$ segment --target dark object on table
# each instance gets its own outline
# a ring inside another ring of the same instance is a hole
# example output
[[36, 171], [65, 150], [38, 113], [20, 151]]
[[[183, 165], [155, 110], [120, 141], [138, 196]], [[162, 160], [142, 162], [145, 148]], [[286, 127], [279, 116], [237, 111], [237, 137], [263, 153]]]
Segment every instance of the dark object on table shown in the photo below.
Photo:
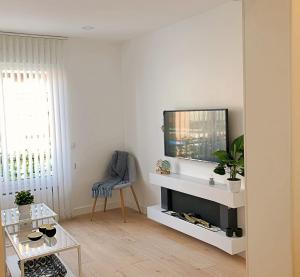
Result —
[[233, 228], [226, 228], [226, 236], [229, 237], [233, 237], [233, 231], [234, 233]]
[[43, 233], [39, 232], [33, 232], [29, 234], [28, 233], [28, 237], [27, 235], [28, 239], [30, 239], [32, 241], [36, 241], [40, 239], [43, 235]]
[[48, 226], [47, 228], [46, 226], [45, 232], [46, 236], [51, 237], [53, 237], [56, 233], [56, 228], [53, 226]]
[[243, 235], [243, 229], [241, 228], [237, 228], [236, 227], [235, 232], [236, 237], [242, 237]]
[[[67, 273], [67, 271], [65, 267], [56, 255], [52, 254], [54, 255], [51, 255], [32, 260], [26, 261], [24, 265], [24, 267], [25, 277], [38, 277], [42, 276], [53, 277], [64, 277]], [[18, 262], [19, 266], [20, 268], [20, 262]]]
[[48, 224], [44, 224], [40, 226], [39, 227], [39, 231], [44, 234], [45, 234], [46, 228], [50, 225]]

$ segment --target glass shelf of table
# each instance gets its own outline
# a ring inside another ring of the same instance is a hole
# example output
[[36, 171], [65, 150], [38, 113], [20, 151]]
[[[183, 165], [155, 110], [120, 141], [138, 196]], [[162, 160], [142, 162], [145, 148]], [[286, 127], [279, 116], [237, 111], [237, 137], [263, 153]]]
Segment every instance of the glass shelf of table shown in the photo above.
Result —
[[[43, 203], [39, 203], [37, 204], [32, 204], [31, 207], [31, 213], [32, 215], [31, 220], [33, 221], [37, 221], [43, 219], [52, 218], [57, 219], [57, 214], [53, 211], [46, 205]], [[17, 225], [22, 222], [19, 219], [19, 213], [18, 208], [13, 208], [9, 209], [3, 210], [1, 212], [2, 223], [2, 226], [5, 227], [13, 225]]]

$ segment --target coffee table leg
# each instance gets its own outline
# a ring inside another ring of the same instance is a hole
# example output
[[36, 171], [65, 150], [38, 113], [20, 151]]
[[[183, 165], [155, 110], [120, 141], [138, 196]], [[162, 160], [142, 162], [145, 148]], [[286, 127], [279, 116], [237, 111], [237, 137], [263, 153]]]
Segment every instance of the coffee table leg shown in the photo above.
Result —
[[80, 246], [76, 249], [78, 249], [78, 265], [79, 277], [83, 276], [82, 275], [81, 260], [81, 250]]
[[21, 277], [24, 277], [25, 276], [25, 272], [23, 271], [25, 271], [24, 266], [24, 261], [20, 261], [21, 271]]

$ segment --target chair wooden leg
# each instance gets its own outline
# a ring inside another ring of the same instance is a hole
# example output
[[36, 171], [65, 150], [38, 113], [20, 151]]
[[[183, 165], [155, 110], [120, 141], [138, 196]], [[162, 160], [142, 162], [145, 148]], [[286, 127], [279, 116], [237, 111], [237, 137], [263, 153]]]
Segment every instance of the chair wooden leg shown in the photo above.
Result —
[[139, 205], [137, 197], [134, 190], [132, 186], [130, 186], [131, 191], [133, 195], [135, 201], [139, 212], [141, 215], [141, 210]]
[[97, 200], [98, 197], [95, 197], [92, 209], [91, 215], [91, 219], [90, 219], [92, 222], [94, 214], [96, 206]]
[[104, 212], [106, 212], [107, 201], [107, 197], [105, 197], [104, 204]]
[[123, 221], [125, 224], [126, 220], [126, 213], [124, 201], [123, 191], [124, 190], [120, 189], [120, 195], [121, 205], [122, 213]]

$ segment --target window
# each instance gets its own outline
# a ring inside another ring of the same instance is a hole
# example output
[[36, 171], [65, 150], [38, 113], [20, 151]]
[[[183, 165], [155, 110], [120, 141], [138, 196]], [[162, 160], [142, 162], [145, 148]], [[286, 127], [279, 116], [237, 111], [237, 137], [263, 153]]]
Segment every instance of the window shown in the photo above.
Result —
[[44, 175], [51, 175], [52, 171], [51, 150], [51, 140], [50, 107], [48, 89], [49, 85], [48, 83], [47, 72], [37, 71], [18, 71], [6, 70], [2, 72], [3, 100], [3, 115], [5, 118], [5, 143], [0, 145], [6, 145], [6, 149], [1, 149], [0, 156], [0, 173], [3, 178], [7, 173], [7, 179], [11, 181], [40, 177]]
[[71, 213], [70, 199], [71, 191], [70, 148], [68, 126], [68, 100], [66, 87], [63, 61], [64, 45], [64, 39], [0, 34], [0, 204], [2, 209], [9, 208], [14, 205], [15, 193], [22, 190], [30, 190], [34, 195], [36, 203], [45, 203], [59, 214], [61, 218], [69, 217]]

